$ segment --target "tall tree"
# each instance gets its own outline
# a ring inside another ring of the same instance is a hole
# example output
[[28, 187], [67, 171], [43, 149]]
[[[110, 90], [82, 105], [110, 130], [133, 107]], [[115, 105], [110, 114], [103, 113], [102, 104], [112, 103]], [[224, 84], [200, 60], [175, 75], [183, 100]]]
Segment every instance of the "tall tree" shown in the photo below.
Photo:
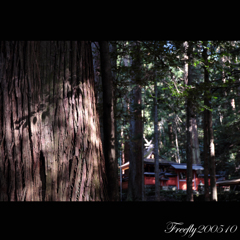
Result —
[[210, 150], [209, 148], [210, 156], [210, 176], [211, 194], [211, 200], [213, 201], [217, 201], [217, 189], [216, 182], [215, 157], [215, 150], [214, 139], [212, 119], [212, 113], [213, 112], [209, 111], [209, 116], [208, 114], [209, 119], [208, 124], [209, 122], [209, 132]]
[[159, 162], [158, 145], [159, 147], [158, 140], [159, 135], [158, 130], [158, 116], [157, 99], [158, 95], [157, 86], [157, 79], [155, 75], [154, 84], [154, 90], [155, 94], [154, 99], [154, 149], [155, 167], [155, 200], [158, 201], [160, 200], [160, 189], [159, 172]]
[[107, 195], [105, 189], [106, 182], [105, 171], [105, 165], [100, 136], [99, 118], [96, 112], [94, 86], [94, 78], [91, 47], [90, 42], [30, 41], [0, 42], [0, 149], [0, 200], [5, 201], [72, 201], [107, 200]]
[[101, 66], [102, 76], [103, 100], [103, 120], [104, 142], [104, 153], [106, 165], [106, 173], [108, 181], [108, 193], [110, 201], [119, 201], [118, 182], [118, 175], [117, 162], [115, 148], [115, 132], [114, 117], [113, 82], [111, 68], [111, 64], [110, 59], [108, 41], [99, 41], [100, 49]]
[[172, 124], [169, 120], [168, 123], [168, 130], [169, 138], [170, 148], [174, 148], [174, 140], [173, 129]]
[[176, 149], [176, 162], [179, 163], [180, 163], [180, 155], [179, 151], [178, 138], [178, 133], [177, 135], [178, 129], [178, 115], [175, 116], [174, 125], [175, 125], [174, 128], [175, 137]]
[[208, 161], [209, 163], [210, 180], [211, 196], [211, 200], [213, 201], [217, 201], [217, 189], [216, 185], [215, 154], [214, 136], [213, 132], [212, 113], [211, 107], [212, 109], [212, 103], [211, 105], [212, 99], [211, 86], [210, 86], [208, 65], [209, 65], [208, 61], [207, 50], [207, 41], [204, 41], [203, 44], [204, 50], [203, 48], [204, 70], [204, 76], [206, 91], [205, 89], [204, 99], [204, 103], [207, 108], [206, 110], [205, 108], [204, 119], [204, 151], [205, 151], [204, 155], [205, 179], [205, 200], [207, 201], [209, 200], [208, 189], [208, 173], [207, 175], [208, 169]]
[[100, 72], [101, 67], [100, 64], [101, 64], [100, 59], [100, 50], [99, 43], [97, 42], [92, 42], [91, 45], [92, 47], [93, 63], [94, 72], [95, 86], [96, 105], [98, 114], [99, 115], [100, 127], [102, 145], [104, 149], [104, 143], [103, 124], [103, 102], [102, 82], [102, 78]]
[[[208, 178], [209, 172], [209, 110], [205, 108], [204, 113], [203, 127], [204, 131], [204, 157], [203, 155], [204, 163], [204, 186], [205, 190], [204, 193], [205, 197], [205, 201], [210, 201], [209, 190]], [[204, 105], [208, 107], [209, 108], [210, 107], [209, 98], [210, 93], [209, 82], [209, 73], [207, 68], [208, 64], [207, 53], [207, 42], [206, 40], [203, 44], [204, 48], [203, 51], [204, 67], [204, 81], [207, 86], [207, 87], [204, 94]]]
[[[193, 159], [192, 154], [193, 156], [192, 145], [192, 119], [193, 115], [192, 110], [192, 103], [190, 98], [188, 95], [186, 104], [187, 106], [186, 112], [187, 120], [186, 127], [187, 125], [187, 150], [186, 148], [187, 156], [187, 201], [193, 201], [192, 181], [192, 167]], [[184, 43], [185, 49], [187, 53], [186, 59], [187, 58], [189, 63], [185, 63], [185, 70], [187, 74], [185, 76], [185, 84], [191, 87], [192, 81], [192, 43], [191, 41]]]
[[117, 117], [117, 104], [118, 96], [120, 91], [117, 87], [117, 82], [116, 69], [117, 51], [117, 47], [116, 42], [112, 42], [110, 45], [111, 58], [112, 75], [113, 89], [113, 97], [114, 115], [114, 122], [115, 140], [115, 152], [116, 162], [118, 162], [119, 152], [118, 150], [120, 146], [118, 138], [118, 133], [117, 128], [118, 124]]
[[130, 166], [129, 175], [128, 196], [128, 200], [138, 201], [142, 200], [142, 195], [143, 188], [142, 190], [143, 185], [142, 183], [143, 179], [142, 174], [143, 176], [143, 162], [142, 149], [143, 145], [142, 141], [143, 137], [142, 118], [141, 108], [142, 104], [141, 87], [140, 83], [141, 81], [141, 72], [140, 51], [140, 47], [138, 43], [131, 44], [135, 50], [133, 52], [133, 57], [132, 64], [133, 72], [132, 81], [133, 85], [132, 96], [130, 107], [131, 116], [130, 127]]
[[200, 161], [200, 155], [199, 146], [198, 135], [197, 118], [195, 113], [193, 118], [192, 116], [192, 141], [193, 145], [192, 143], [193, 159], [193, 164], [198, 164], [202, 163]]

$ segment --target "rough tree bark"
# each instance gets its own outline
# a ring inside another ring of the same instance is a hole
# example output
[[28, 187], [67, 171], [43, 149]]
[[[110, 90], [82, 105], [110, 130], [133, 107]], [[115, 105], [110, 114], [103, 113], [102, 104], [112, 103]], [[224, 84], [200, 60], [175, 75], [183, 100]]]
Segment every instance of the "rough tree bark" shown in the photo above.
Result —
[[105, 165], [100, 136], [99, 119], [96, 112], [94, 88], [94, 82], [91, 47], [90, 42], [74, 42], [40, 41], [36, 42], [23, 41], [0, 42], [0, 181], [0, 200], [5, 201], [69, 201], [107, 200], [107, 195], [105, 189], [106, 180], [105, 175]]
[[101, 65], [102, 77], [103, 99], [103, 120], [104, 142], [104, 153], [106, 165], [106, 173], [108, 181], [108, 190], [109, 200], [114, 201], [119, 201], [118, 180], [118, 169], [115, 148], [115, 135], [114, 116], [114, 112], [113, 89], [113, 82], [111, 70], [111, 64], [110, 59], [108, 41], [99, 41], [100, 49]]

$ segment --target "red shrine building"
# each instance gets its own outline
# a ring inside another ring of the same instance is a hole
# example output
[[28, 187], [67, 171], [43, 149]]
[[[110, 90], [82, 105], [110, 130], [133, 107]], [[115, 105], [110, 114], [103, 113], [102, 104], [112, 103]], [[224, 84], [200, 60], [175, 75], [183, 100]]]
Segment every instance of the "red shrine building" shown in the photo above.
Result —
[[[159, 159], [159, 174], [160, 188], [165, 189], [175, 187], [176, 189], [187, 190], [187, 182], [186, 175], [187, 167], [186, 163], [180, 163], [182, 164], [161, 159]], [[154, 163], [154, 159], [144, 159], [144, 185], [146, 186], [151, 185], [155, 185], [155, 176]], [[200, 182], [204, 185], [204, 176], [203, 171], [204, 169], [201, 164], [192, 164], [192, 186], [193, 190], [197, 190]], [[127, 189], [128, 187], [129, 161], [119, 167], [122, 172], [120, 175], [119, 184], [121, 183], [123, 189]], [[208, 182], [210, 186], [210, 175], [209, 177]], [[216, 175], [217, 178], [221, 176]]]

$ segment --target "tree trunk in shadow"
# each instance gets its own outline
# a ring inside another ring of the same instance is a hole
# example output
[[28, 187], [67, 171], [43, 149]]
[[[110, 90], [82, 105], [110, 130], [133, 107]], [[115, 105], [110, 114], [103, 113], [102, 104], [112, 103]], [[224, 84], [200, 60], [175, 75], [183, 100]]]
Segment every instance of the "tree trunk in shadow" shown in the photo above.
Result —
[[104, 153], [106, 165], [106, 171], [108, 182], [108, 193], [110, 201], [119, 201], [118, 181], [117, 162], [115, 148], [115, 132], [114, 117], [113, 82], [111, 70], [111, 64], [110, 59], [108, 41], [99, 41], [100, 49], [101, 64], [102, 76], [103, 101], [103, 120], [104, 142]]
[[[209, 110], [205, 109], [204, 112], [204, 118], [203, 125], [204, 133], [204, 189], [205, 189], [204, 193], [205, 197], [205, 201], [210, 201], [209, 188], [208, 180], [209, 170], [209, 125]], [[204, 99], [204, 105], [210, 108], [209, 97], [210, 90], [207, 85], [207, 89], [205, 90]], [[207, 69], [204, 65], [204, 81], [206, 85], [209, 84], [209, 74]], [[203, 56], [205, 65], [208, 65], [207, 54], [207, 50], [205, 47], [203, 50]], [[204, 45], [205, 46], [207, 46], [207, 42], [205, 40]]]

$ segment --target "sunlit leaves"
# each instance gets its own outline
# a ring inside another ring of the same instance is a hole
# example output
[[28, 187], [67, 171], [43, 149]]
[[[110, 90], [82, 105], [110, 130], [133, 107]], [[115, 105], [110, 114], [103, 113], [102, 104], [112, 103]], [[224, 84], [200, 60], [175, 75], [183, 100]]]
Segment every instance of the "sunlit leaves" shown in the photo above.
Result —
[[200, 65], [200, 61], [198, 60], [194, 60], [194, 61], [193, 65], [196, 67], [199, 63]]

